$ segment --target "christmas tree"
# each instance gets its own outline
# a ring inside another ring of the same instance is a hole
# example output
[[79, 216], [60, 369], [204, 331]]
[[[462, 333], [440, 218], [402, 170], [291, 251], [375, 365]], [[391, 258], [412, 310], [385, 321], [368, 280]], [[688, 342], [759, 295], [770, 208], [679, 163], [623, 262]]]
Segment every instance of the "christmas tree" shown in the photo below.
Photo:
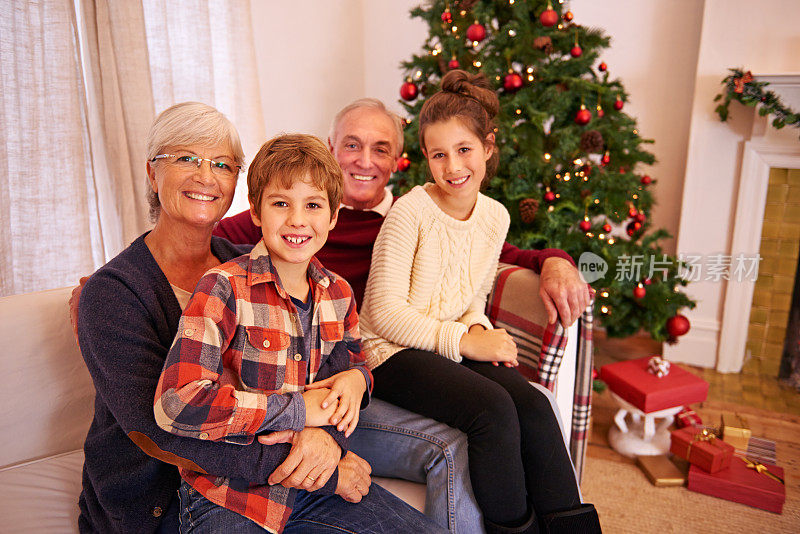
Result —
[[407, 76], [399, 91], [407, 114], [404, 153], [395, 180], [401, 193], [427, 180], [427, 167], [419, 145], [417, 119], [425, 98], [437, 90], [442, 76], [450, 69], [460, 68], [472, 72], [481, 72], [496, 86], [501, 105], [496, 136], [500, 157], [499, 170], [484, 192], [504, 204], [512, 216], [507, 241], [521, 248], [555, 247], [564, 249], [574, 258], [609, 266], [603, 277], [589, 281], [597, 292], [594, 312], [610, 336], [628, 336], [643, 328], [655, 339], [673, 341], [689, 329], [688, 321], [679, 311], [695, 304], [679, 289], [687, 283], [680, 275], [684, 266], [675, 258], [665, 254], [658, 243], [669, 235], [664, 229], [652, 229], [648, 219], [653, 203], [647, 166], [656, 161], [645, 145], [654, 141], [640, 138], [635, 120], [623, 111], [627, 96], [621, 82], [613, 78], [601, 55], [610, 42], [600, 29], [583, 27], [563, 4], [542, 0], [434, 0], [410, 12], [428, 23], [430, 30], [421, 52], [402, 64]]

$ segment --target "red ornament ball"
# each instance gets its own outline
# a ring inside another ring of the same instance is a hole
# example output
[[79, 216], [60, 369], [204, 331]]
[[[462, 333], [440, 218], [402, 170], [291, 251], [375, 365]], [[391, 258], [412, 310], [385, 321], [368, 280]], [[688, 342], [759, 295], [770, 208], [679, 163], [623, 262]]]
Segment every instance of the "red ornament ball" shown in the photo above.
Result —
[[644, 285], [650, 285], [652, 284], [652, 280], [650, 278], [646, 278], [644, 281]]
[[518, 73], [512, 72], [505, 76], [503, 85], [505, 90], [508, 92], [515, 92], [520, 89], [523, 85], [523, 79]]
[[614, 109], [618, 111], [623, 109], [624, 103], [618, 96], [617, 98], [613, 105]]
[[605, 166], [609, 164], [611, 160], [610, 156], [608, 152], [606, 152], [601, 158], [601, 165]]
[[476, 22], [471, 25], [467, 28], [466, 35], [467, 39], [471, 41], [482, 41], [486, 36], [486, 31], [483, 25]]
[[602, 227], [603, 231], [607, 233], [611, 232], [612, 228], [612, 227], [609, 223], [605, 223]]
[[573, 14], [571, 11], [567, 11], [563, 16], [565, 21], [570, 22], [573, 20]]
[[401, 86], [400, 90], [400, 94], [401, 98], [407, 101], [411, 101], [415, 99], [418, 95], [419, 91], [417, 85], [410, 81], [407, 81]]
[[449, 11], [444, 11], [441, 16], [441, 20], [445, 23], [448, 24], [452, 23], [452, 13]]
[[590, 111], [583, 106], [577, 113], [574, 120], [576, 124], [580, 125], [584, 125], [588, 124], [591, 120], [592, 116]]
[[583, 219], [579, 224], [580, 229], [585, 232], [588, 232], [591, 228], [591, 224], [589, 220]]
[[598, 105], [597, 108], [597, 114], [598, 118], [602, 118], [604, 117], [605, 113], [602, 107]]
[[626, 232], [631, 238], [635, 234], [641, 229], [642, 225], [642, 224], [637, 221], [631, 221], [626, 227]]
[[605, 72], [607, 69], [607, 65], [605, 62], [601, 62], [598, 66], [598, 68], [601, 72]]
[[648, 185], [652, 182], [652, 178], [648, 175], [643, 175], [640, 181], [644, 185]]
[[547, 191], [544, 195], [544, 200], [547, 202], [551, 202], [555, 201], [556, 197], [554, 192], [550, 191]]
[[641, 284], [636, 286], [633, 290], [633, 296], [637, 299], [641, 299], [645, 297], [646, 293], [646, 290]]
[[460, 65], [459, 61], [457, 59], [453, 58], [448, 63], [448, 68], [451, 70], [457, 69], [461, 66]]
[[638, 212], [635, 216], [635, 220], [638, 222], [643, 224], [645, 222], [646, 218], [646, 216], [644, 212]]
[[668, 334], [672, 337], [677, 337], [686, 334], [690, 329], [690, 322], [686, 317], [680, 314], [677, 314], [667, 320], [666, 326]]
[[411, 163], [410, 159], [404, 156], [397, 160], [397, 170], [401, 172], [404, 172], [409, 169]]
[[559, 17], [555, 10], [548, 8], [540, 14], [539, 20], [544, 26], [549, 27], [555, 25], [558, 21]]
[[577, 58], [581, 56], [582, 54], [582, 48], [576, 44], [570, 51], [571, 56]]
[[638, 211], [634, 206], [630, 207], [628, 213], [629, 217], [634, 218], [635, 218], [638, 213]]

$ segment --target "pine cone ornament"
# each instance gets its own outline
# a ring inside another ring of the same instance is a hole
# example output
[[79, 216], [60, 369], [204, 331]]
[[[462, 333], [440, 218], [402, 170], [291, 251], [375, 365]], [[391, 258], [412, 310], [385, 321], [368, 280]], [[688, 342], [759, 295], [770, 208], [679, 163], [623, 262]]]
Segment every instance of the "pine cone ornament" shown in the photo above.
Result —
[[548, 36], [539, 36], [534, 39], [533, 46], [548, 55], [552, 54], [554, 50], [552, 43], [552, 39]]
[[520, 217], [523, 222], [527, 224], [530, 224], [534, 222], [534, 219], [539, 206], [539, 201], [535, 199], [531, 198], [527, 198], [520, 201], [519, 206]]
[[602, 153], [604, 146], [604, 140], [602, 134], [596, 130], [588, 130], [582, 134], [580, 141], [580, 148], [587, 153]]
[[458, 0], [454, 2], [454, 7], [455, 9], [468, 11], [471, 10], [474, 5], [478, 3], [479, 0]]

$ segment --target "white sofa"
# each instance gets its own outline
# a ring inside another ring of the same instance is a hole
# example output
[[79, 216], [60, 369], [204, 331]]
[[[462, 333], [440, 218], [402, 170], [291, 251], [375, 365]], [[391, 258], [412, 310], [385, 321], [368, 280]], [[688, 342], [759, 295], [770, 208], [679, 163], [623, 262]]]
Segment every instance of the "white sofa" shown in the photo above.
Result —
[[[69, 320], [68, 303], [72, 287], [0, 298], [0, 339], [4, 347], [0, 361], [0, 388], [5, 399], [0, 407], [0, 519], [2, 532], [51, 533], [77, 532], [77, 502], [80, 491], [83, 456], [82, 445], [92, 417], [94, 391], [91, 380], [75, 342]], [[560, 411], [567, 428], [571, 428], [573, 389], [577, 335], [572, 334], [573, 344], [567, 346], [559, 377], [558, 400]], [[424, 507], [424, 489], [421, 485], [403, 481], [380, 479], [380, 483], [419, 509]]]

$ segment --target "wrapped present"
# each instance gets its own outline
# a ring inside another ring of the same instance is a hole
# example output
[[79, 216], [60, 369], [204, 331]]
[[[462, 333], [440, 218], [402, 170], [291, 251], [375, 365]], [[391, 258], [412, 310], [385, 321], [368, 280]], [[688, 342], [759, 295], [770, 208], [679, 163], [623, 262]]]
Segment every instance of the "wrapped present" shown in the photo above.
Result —
[[656, 455], [654, 456], [637, 456], [637, 464], [652, 484], [658, 487], [683, 486], [686, 482], [686, 476], [666, 455]]
[[737, 413], [726, 412], [721, 414], [721, 423], [720, 428], [722, 435], [722, 439], [736, 448], [743, 451], [747, 450], [749, 440], [751, 436], [751, 431], [746, 420]]
[[674, 421], [676, 426], [679, 428], [692, 427], [702, 427], [702, 420], [696, 412], [688, 407], [684, 407], [675, 417]]
[[669, 373], [661, 378], [649, 371], [649, 357], [617, 362], [601, 366], [600, 377], [614, 393], [645, 413], [649, 413], [679, 406], [692, 404], [706, 400], [709, 386], [707, 382], [676, 365], [671, 366]]
[[755, 437], [751, 437], [748, 443], [747, 452], [746, 456], [751, 459], [756, 460], [762, 463], [773, 465], [777, 465], [776, 445], [774, 441], [762, 438]]
[[712, 474], [704, 471], [695, 465], [690, 466], [688, 477], [688, 489], [697, 492], [752, 506], [775, 513], [781, 513], [785, 499], [785, 490], [783, 469], [777, 466], [767, 466], [742, 457], [737, 456], [733, 460], [729, 468]]
[[733, 446], [720, 440], [711, 432], [705, 429], [701, 430], [694, 428], [684, 428], [671, 432], [670, 452], [711, 473], [717, 472], [730, 466], [734, 451]]

